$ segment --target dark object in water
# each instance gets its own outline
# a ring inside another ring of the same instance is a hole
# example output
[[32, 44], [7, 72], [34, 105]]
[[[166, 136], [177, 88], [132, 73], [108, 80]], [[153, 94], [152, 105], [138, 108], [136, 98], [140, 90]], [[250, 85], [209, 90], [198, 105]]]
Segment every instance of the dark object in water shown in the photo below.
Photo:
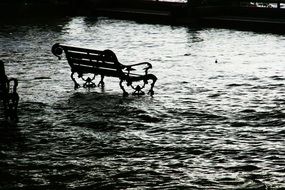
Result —
[[[120, 87], [123, 91], [123, 96], [128, 96], [128, 92], [124, 89], [123, 82], [127, 82], [127, 86], [131, 86], [135, 90], [133, 94], [138, 95], [143, 95], [144, 93], [142, 90], [148, 82], [148, 80], [152, 80], [148, 94], [153, 95], [154, 93], [153, 88], [157, 79], [156, 75], [148, 74], [148, 70], [152, 68], [152, 64], [145, 62], [129, 65], [124, 65], [119, 62], [114, 52], [110, 50], [104, 50], [104, 51], [74, 47], [57, 43], [52, 46], [52, 53], [60, 59], [60, 56], [64, 51], [68, 62], [71, 68], [71, 77], [74, 82], [75, 86], [74, 88], [76, 89], [80, 87], [79, 83], [75, 80], [74, 75], [76, 73], [78, 74], [78, 78], [80, 78], [85, 82], [83, 85], [84, 88], [91, 88], [96, 87], [96, 84], [92, 81], [94, 81], [96, 75], [101, 75], [101, 79], [97, 86], [105, 87], [104, 86], [104, 82], [103, 80], [105, 76], [120, 78]], [[145, 64], [144, 73], [140, 74], [132, 73], [137, 69], [133, 68], [136, 66], [140, 66]], [[141, 81], [144, 83], [140, 86], [133, 86], [133, 82], [139, 82]], [[93, 74], [93, 77], [85, 77], [84, 79], [84, 74]]]
[[11, 120], [17, 120], [17, 109], [18, 105], [19, 97], [17, 92], [18, 80], [14, 78], [8, 78], [5, 73], [4, 62], [0, 60], [0, 99], [1, 101], [2, 99], [5, 116], [8, 120], [9, 117]]

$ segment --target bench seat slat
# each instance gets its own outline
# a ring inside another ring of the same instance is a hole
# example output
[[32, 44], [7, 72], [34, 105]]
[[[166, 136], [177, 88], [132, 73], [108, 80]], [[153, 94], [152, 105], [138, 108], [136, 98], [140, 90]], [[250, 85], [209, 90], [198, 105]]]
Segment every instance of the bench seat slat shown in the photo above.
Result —
[[120, 77], [119, 73], [115, 70], [105, 69], [97, 68], [93, 68], [83, 67], [76, 65], [74, 65], [73, 70], [74, 71], [75, 71], [79, 73], [91, 73], [91, 74], [93, 73], [97, 75], [103, 73], [104, 73], [104, 77], [105, 76]]
[[68, 60], [71, 65], [78, 64], [78, 65], [99, 68], [97, 67], [104, 68], [117, 69], [117, 66], [116, 65], [109, 62], [104, 62], [106, 63], [100, 62], [96, 62], [96, 60], [91, 60], [93, 61], [87, 60], [83, 60], [70, 58], [69, 60]]
[[76, 58], [85, 59], [83, 58], [88, 59], [94, 60], [92, 59], [98, 60], [102, 59], [102, 55], [101, 57], [100, 54], [89, 54], [85, 52], [68, 52], [67, 56], [69, 57]]
[[98, 54], [82, 52], [68, 52], [67, 55], [67, 57], [75, 58], [80, 59], [98, 60], [108, 62], [113, 62], [114, 64], [114, 60], [111, 59], [107, 57], [103, 57], [102, 54]]
[[[79, 65], [74, 65], [72, 69], [77, 72], [82, 73], [91, 73], [91, 74], [93, 73], [98, 75], [99, 74], [104, 73], [104, 76], [107, 76], [120, 77], [120, 75], [117, 70], [108, 69], [102, 68], [84, 67], [83, 67]], [[133, 74], [129, 74], [129, 77], [134, 79], [135, 78], [141, 77], [144, 75], [136, 74], [131, 73]], [[126, 72], [122, 72], [124, 73], [124, 76], [128, 75], [127, 74]]]

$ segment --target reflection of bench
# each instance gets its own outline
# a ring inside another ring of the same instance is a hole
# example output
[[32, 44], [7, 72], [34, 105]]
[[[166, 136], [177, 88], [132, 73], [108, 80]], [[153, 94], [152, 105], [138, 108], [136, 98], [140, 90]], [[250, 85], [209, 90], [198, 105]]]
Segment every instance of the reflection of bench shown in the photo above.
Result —
[[18, 83], [17, 79], [11, 78], [9, 80], [5, 73], [4, 63], [0, 60], [0, 100], [4, 101], [3, 102], [4, 111], [6, 116], [7, 117], [16, 118], [17, 116], [17, 109], [19, 97], [16, 91], [17, 89]]
[[[80, 78], [85, 82], [82, 86], [88, 88], [96, 86], [93, 81], [96, 75], [101, 75], [101, 79], [97, 86], [104, 87], [104, 82], [103, 80], [105, 76], [113, 77], [117, 77], [120, 81], [119, 85], [123, 91], [123, 95], [126, 96], [128, 95], [123, 85], [123, 82], [126, 82], [128, 86], [132, 87], [134, 90], [133, 94], [140, 95], [145, 93], [142, 90], [148, 82], [148, 80], [152, 80], [148, 94], [153, 95], [154, 93], [153, 88], [157, 78], [155, 75], [148, 73], [148, 70], [153, 67], [150, 63], [146, 62], [139, 63], [131, 65], [124, 65], [119, 62], [114, 52], [110, 50], [106, 50], [102, 51], [69, 46], [57, 43], [53, 45], [52, 49], [52, 53], [60, 59], [60, 56], [64, 51], [68, 62], [71, 68], [71, 77], [74, 82], [76, 90], [80, 86], [74, 77], [74, 73], [78, 73], [78, 78]], [[134, 73], [136, 69], [133, 68], [140, 66], [144, 66], [144, 72], [139, 74], [138, 73]], [[133, 86], [133, 82], [142, 82], [142, 84]], [[93, 77], [87, 77], [83, 75], [93, 74]]]

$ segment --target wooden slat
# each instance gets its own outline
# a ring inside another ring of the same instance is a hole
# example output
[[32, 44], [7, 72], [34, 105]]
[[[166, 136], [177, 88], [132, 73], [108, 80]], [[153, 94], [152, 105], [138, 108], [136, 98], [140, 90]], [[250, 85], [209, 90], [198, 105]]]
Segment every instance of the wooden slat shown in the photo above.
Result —
[[89, 73], [100, 74], [101, 76], [101, 74], [105, 76], [120, 77], [120, 73], [117, 72], [117, 70], [107, 69], [97, 68], [89, 67], [91, 68], [86, 67], [82, 67], [77, 65], [74, 65], [72, 68], [74, 72]]
[[103, 53], [99, 54], [85, 52], [81, 52], [69, 51], [70, 52], [65, 52], [67, 53], [67, 57], [77, 58], [84, 59], [95, 60], [99, 60], [111, 62], [115, 62], [116, 61], [107, 56], [104, 56]]
[[89, 67], [106, 68], [113, 69], [117, 69], [117, 65], [113, 64], [115, 63], [107, 62], [103, 63], [102, 61], [98, 62], [95, 61], [97, 60], [92, 61], [88, 60], [76, 59], [70, 58], [69, 60], [68, 58], [69, 64], [74, 65], [74, 64], [81, 65], [83, 67], [85, 66]]
[[83, 52], [87, 52], [97, 54], [101, 54], [103, 51], [91, 49], [83, 48], [76, 47], [70, 46], [68, 46], [60, 44], [61, 47], [66, 51], [72, 51]]
[[[122, 74], [126, 76], [127, 76], [127, 73], [125, 72], [120, 73], [116, 70], [100, 68], [87, 67], [77, 66], [79, 65], [75, 65], [72, 67], [74, 72], [89, 73], [93, 73], [97, 75], [101, 75], [101, 74], [105, 76], [117, 77], [121, 77], [121, 73]], [[142, 80], [145, 75], [135, 74], [130, 74], [129, 76], [131, 80], [136, 81]]]
[[68, 52], [67, 55], [69, 57], [76, 58], [85, 59], [98, 60], [102, 60], [102, 58], [103, 58], [101, 54], [89, 54], [86, 52]]

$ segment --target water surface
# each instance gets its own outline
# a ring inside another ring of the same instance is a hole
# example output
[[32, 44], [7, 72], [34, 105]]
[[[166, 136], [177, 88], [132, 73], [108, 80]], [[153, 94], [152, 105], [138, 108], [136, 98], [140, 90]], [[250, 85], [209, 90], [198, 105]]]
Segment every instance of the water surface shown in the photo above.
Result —
[[[285, 37], [280, 35], [223, 29], [195, 28], [180, 26], [154, 25], [102, 18], [73, 17], [75, 18], [22, 20], [15, 22], [2, 22], [0, 29], [0, 57], [5, 63], [7, 75], [20, 79], [18, 91], [21, 98], [19, 106], [19, 122], [13, 127], [1, 122], [0, 167], [0, 189], [22, 188], [27, 189], [84, 189], [88, 188], [139, 189], [284, 189], [285, 143], [285, 85], [285, 66], [284, 61]], [[123, 98], [117, 78], [106, 78], [105, 89], [96, 88], [89, 91], [85, 89], [73, 90], [73, 84], [70, 78], [70, 69], [65, 59], [59, 60], [50, 53], [51, 46], [56, 42], [97, 49], [113, 49], [122, 63], [129, 64], [145, 61], [151, 62], [153, 66], [152, 72], [158, 77], [154, 97], [144, 96]]]

